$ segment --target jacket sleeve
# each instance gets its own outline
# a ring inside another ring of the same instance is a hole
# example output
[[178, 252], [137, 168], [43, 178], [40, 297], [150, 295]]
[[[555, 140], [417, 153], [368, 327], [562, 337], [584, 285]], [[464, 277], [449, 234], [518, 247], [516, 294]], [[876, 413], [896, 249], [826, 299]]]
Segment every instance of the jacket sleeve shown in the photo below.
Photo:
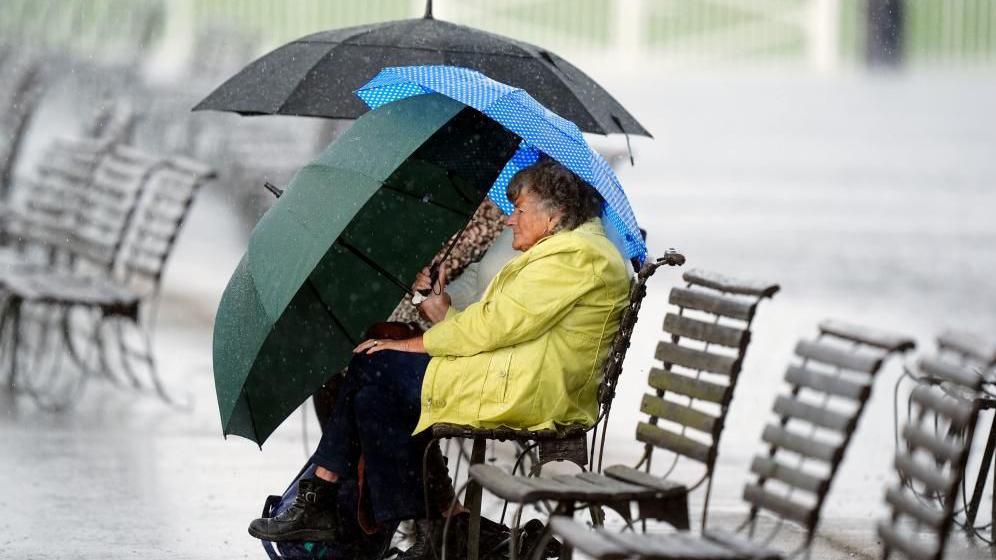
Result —
[[594, 276], [589, 264], [578, 249], [543, 255], [523, 266], [514, 277], [507, 280], [502, 289], [487, 299], [470, 305], [462, 312], [450, 314], [426, 332], [423, 340], [427, 352], [434, 356], [470, 356], [534, 339], [554, 326], [571, 310], [578, 300], [594, 287]]
[[480, 262], [473, 262], [467, 266], [459, 276], [446, 286], [445, 291], [451, 296], [451, 305], [458, 310], [462, 310], [479, 299], [478, 286], [478, 279]]

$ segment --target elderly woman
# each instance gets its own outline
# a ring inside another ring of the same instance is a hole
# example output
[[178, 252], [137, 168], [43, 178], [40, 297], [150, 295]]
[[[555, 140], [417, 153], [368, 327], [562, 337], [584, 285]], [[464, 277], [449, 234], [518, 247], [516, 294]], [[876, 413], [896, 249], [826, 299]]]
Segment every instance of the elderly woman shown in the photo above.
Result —
[[522, 252], [501, 269], [480, 300], [457, 312], [450, 305], [443, 274], [435, 295], [421, 304], [421, 311], [436, 323], [424, 335], [404, 340], [366, 340], [357, 346], [334, 411], [312, 460], [318, 466], [315, 479], [301, 481], [296, 504], [277, 517], [252, 521], [249, 533], [265, 540], [334, 540], [338, 523], [335, 504], [339, 477], [355, 474], [359, 455], [363, 456], [374, 516], [380, 521], [425, 517], [421, 457], [432, 436], [425, 430], [436, 422], [488, 427], [505, 426], [537, 430], [571, 424], [592, 424], [596, 417], [599, 374], [627, 299], [629, 282], [624, 259], [605, 234], [599, 219], [601, 199], [597, 192], [560, 164], [546, 159], [516, 174], [507, 191], [516, 208], [508, 220], [514, 249]]

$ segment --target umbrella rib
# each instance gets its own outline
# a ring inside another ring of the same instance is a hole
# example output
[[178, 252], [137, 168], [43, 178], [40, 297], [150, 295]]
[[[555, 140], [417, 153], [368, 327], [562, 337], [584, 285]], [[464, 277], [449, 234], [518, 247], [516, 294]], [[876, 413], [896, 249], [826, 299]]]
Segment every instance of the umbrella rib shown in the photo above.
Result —
[[474, 204], [473, 200], [464, 193], [457, 182], [453, 180], [452, 173], [451, 171], [447, 170], [447, 178], [451, 186], [455, 192], [469, 204]]
[[346, 242], [341, 239], [337, 239], [335, 243], [342, 247], [360, 259], [382, 276], [389, 280], [401, 289], [407, 294], [412, 295], [411, 289], [388, 271], [377, 263], [365, 253], [360, 250], [351, 244]]
[[[452, 207], [434, 201], [430, 198], [428, 199], [390, 186], [385, 184], [381, 187], [384, 189], [400, 195], [418, 200], [424, 203], [432, 205], [450, 212], [465, 218], [469, 218], [471, 215]], [[454, 185], [454, 190], [469, 203], [473, 202], [461, 191], [456, 187], [452, 180], [450, 180], [451, 185]]]
[[306, 283], [310, 289], [339, 329], [343, 332], [344, 336], [349, 340], [351, 344], [355, 346], [357, 342], [349, 333], [346, 327], [330, 307], [321, 296], [321, 294], [310, 278], [306, 282]]
[[261, 447], [261, 443], [259, 440], [258, 432], [256, 426], [250, 398], [244, 385], [242, 389], [242, 394], [245, 399], [250, 419], [250, 424], [253, 430], [254, 441]]
[[[366, 35], [377, 30], [376, 25], [369, 28], [358, 32], [345, 38], [339, 42], [311, 41], [297, 41], [297, 43], [310, 44], [348, 45], [347, 40]], [[310, 66], [306, 75], [312, 73], [325, 58], [332, 53], [327, 52]], [[292, 95], [288, 95], [286, 99], [281, 104], [277, 111], [279, 113], [284, 110]], [[300, 84], [294, 87], [294, 92], [296, 92]]]

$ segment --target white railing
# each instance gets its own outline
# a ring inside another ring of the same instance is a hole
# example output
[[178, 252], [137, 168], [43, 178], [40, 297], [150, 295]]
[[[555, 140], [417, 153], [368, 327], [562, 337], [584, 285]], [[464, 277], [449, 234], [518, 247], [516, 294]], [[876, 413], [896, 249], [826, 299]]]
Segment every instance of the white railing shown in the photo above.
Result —
[[[627, 69], [642, 66], [687, 67], [780, 64], [830, 71], [862, 64], [864, 48], [866, 0], [434, 0], [435, 17], [540, 44], [586, 66], [604, 64]], [[165, 32], [160, 34], [174, 52], [186, 50], [201, 30], [221, 22], [244, 30], [260, 39], [260, 49], [270, 48], [318, 30], [423, 15], [425, 0], [366, 0], [362, 3], [340, 0], [40, 0], [5, 0], [0, 25], [0, 42], [15, 44], [32, 41], [105, 55], [121, 50], [107, 45], [134, 43], [144, 35], [142, 14], [162, 9]], [[906, 0], [906, 55], [911, 66], [996, 65], [996, 0]]]

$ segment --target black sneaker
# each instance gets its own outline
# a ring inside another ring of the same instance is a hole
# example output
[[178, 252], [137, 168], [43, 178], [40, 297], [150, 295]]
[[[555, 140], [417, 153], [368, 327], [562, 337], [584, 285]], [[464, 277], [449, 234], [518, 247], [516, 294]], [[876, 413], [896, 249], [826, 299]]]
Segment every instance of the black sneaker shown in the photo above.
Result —
[[261, 518], [253, 520], [248, 529], [249, 534], [256, 538], [273, 542], [294, 541], [321, 541], [334, 540], [337, 536], [337, 529], [339, 525], [337, 509], [337, 499], [339, 484], [316, 478], [300, 480], [295, 500], [286, 510], [271, 518]]

